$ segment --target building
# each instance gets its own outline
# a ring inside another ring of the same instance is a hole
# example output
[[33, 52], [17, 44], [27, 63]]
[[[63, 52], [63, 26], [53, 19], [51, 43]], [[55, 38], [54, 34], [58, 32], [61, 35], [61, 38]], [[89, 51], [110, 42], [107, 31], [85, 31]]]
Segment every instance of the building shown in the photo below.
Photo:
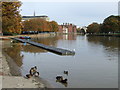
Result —
[[64, 33], [76, 33], [77, 32], [76, 28], [77, 30], [76, 25], [71, 24], [67, 23], [63, 23], [62, 25], [59, 25], [59, 31], [57, 32]]
[[42, 16], [23, 16], [22, 19], [23, 21], [33, 19], [39, 19], [37, 18], [43, 19], [47, 21], [49, 21], [49, 20], [48, 16], [44, 16], [46, 15]]
[[82, 28], [85, 32], [86, 33], [87, 32], [87, 28], [88, 27], [84, 26]]
[[35, 11], [33, 16], [22, 16], [22, 21], [33, 19], [39, 19], [37, 18], [43, 19], [47, 21], [49, 21], [49, 17], [45, 15], [40, 16], [36, 16], [35, 13]]

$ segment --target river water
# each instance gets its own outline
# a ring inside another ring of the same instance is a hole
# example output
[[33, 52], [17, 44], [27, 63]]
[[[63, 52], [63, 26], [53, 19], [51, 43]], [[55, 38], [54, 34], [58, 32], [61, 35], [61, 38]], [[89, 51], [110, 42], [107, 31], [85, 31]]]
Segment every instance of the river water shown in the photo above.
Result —
[[[22, 43], [12, 43], [9, 41], [5, 41], [3, 45], [4, 45], [4, 49], [3, 49], [10, 57], [14, 59], [14, 61], [20, 69], [20, 73], [24, 76], [28, 73], [29, 73], [29, 69], [34, 66], [37, 66], [40, 73], [40, 77], [47, 80], [51, 85], [57, 88], [118, 88], [118, 51], [120, 47], [118, 44], [120, 38], [118, 37], [114, 37], [94, 36], [88, 36], [80, 35], [71, 34], [67, 35], [53, 35], [49, 37], [37, 38], [32, 39], [33, 41], [47, 45], [56, 47], [63, 48], [70, 50], [75, 50], [75, 55], [73, 56], [64, 56], [58, 55], [53, 53], [39, 48], [34, 46]], [[62, 75], [63, 77], [68, 79], [68, 83], [63, 84], [63, 83], [56, 82], [56, 76], [58, 75]], [[68, 70], [68, 75], [64, 74], [64, 70]]]

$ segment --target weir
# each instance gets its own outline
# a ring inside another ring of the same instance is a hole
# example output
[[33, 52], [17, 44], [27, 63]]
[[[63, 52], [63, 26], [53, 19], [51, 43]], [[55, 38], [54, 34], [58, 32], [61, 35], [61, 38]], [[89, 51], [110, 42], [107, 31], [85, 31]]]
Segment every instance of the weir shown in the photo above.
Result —
[[30, 40], [25, 39], [13, 38], [11, 39], [13, 39], [21, 42], [30, 44], [34, 46], [39, 47], [41, 48], [49, 51], [60, 55], [75, 55], [75, 52], [73, 51], [68, 50], [54, 47], [45, 45], [40, 43], [35, 42]]

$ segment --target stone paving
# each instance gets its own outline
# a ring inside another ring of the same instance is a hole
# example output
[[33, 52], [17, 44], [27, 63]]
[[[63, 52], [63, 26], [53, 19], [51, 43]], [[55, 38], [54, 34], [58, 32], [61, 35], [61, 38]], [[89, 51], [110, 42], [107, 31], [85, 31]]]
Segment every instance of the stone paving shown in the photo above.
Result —
[[0, 90], [1, 90], [2, 86], [2, 41], [0, 41]]

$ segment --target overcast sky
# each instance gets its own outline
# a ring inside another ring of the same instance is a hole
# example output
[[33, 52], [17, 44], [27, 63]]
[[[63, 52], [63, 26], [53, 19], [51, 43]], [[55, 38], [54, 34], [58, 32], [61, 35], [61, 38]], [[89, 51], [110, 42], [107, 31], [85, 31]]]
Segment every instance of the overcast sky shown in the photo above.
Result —
[[[24, 15], [33, 15], [34, 11], [36, 12], [36, 15], [46, 15], [51, 19], [49, 20], [54, 20], [58, 22], [59, 24], [66, 23], [72, 23], [78, 26], [86, 26], [92, 23], [93, 22], [95, 22], [102, 23], [105, 18], [111, 15], [118, 15], [118, 1], [116, 0], [103, 0], [107, 2], [101, 2], [98, 0], [97, 1], [96, 3], [95, 0], [91, 0], [91, 2], [88, 2], [88, 0], [84, 0], [84, 2], [79, 2], [76, 0], [73, 2], [64, 0], [65, 1], [67, 2], [61, 2], [62, 1], [62, 0], [60, 0], [60, 2], [55, 2], [53, 1], [55, 0], [53, 0], [50, 2], [49, 2], [46, 0], [45, 1], [47, 2], [43, 2], [39, 0], [39, 2], [36, 0], [29, 0], [29, 2], [26, 1], [28, 0], [24, 0], [25, 1], [21, 3], [23, 3], [21, 9], [22, 9], [21, 14]], [[22, 0], [20, 0], [22, 1], [24, 1]]]

